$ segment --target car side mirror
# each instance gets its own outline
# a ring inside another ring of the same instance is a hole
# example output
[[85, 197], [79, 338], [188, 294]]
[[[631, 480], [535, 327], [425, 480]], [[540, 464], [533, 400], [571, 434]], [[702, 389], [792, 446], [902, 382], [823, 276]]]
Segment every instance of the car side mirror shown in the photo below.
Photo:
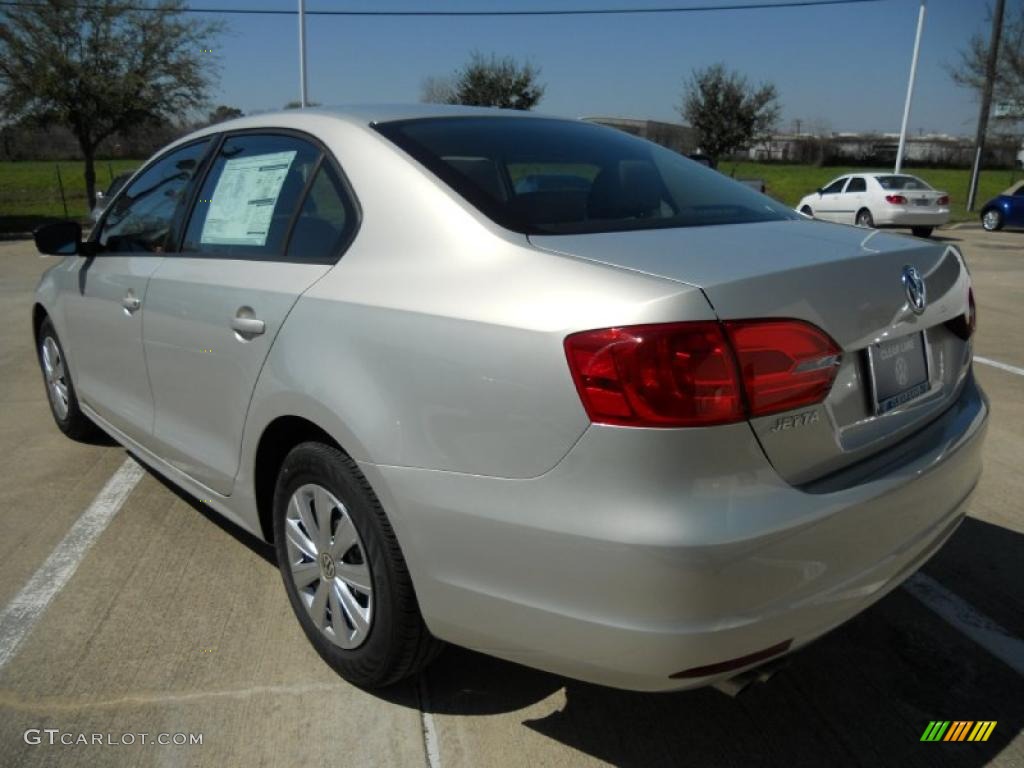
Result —
[[33, 233], [35, 244], [41, 254], [68, 256], [77, 254], [83, 251], [81, 224], [74, 221], [57, 221], [39, 226]]

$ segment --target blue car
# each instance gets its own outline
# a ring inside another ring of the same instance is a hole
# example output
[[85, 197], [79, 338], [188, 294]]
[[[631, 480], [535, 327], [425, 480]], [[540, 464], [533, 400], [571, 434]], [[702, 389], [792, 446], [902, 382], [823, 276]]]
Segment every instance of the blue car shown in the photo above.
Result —
[[983, 227], [986, 231], [995, 231], [1001, 229], [1005, 226], [1017, 226], [1024, 227], [1024, 179], [1013, 185], [985, 204], [981, 212], [981, 220]]

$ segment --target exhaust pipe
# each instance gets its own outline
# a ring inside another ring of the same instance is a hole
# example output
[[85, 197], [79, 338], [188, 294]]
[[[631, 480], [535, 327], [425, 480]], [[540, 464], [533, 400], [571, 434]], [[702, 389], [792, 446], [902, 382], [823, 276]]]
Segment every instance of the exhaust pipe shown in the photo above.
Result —
[[747, 671], [733, 677], [713, 683], [711, 687], [716, 689], [733, 699], [757, 682], [762, 683], [766, 682], [788, 663], [788, 656], [781, 659]]

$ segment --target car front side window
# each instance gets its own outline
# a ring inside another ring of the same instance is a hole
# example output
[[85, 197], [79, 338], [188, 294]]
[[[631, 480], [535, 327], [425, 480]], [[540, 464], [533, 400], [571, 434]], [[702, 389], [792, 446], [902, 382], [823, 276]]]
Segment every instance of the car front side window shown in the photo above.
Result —
[[98, 240], [103, 250], [114, 252], [165, 252], [170, 246], [168, 241], [174, 217], [182, 198], [198, 168], [209, 143], [203, 140], [173, 151], [158, 160], [140, 174], [114, 202], [104, 219]]

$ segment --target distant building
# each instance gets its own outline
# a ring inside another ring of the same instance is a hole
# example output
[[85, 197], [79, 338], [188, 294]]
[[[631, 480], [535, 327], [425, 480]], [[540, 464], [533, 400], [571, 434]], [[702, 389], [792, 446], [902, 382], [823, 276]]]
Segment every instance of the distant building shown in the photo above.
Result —
[[585, 117], [584, 120], [618, 129], [636, 136], [647, 139], [668, 148], [683, 154], [689, 154], [694, 152], [698, 149], [696, 132], [691, 127], [681, 124], [649, 120], [611, 117]]
[[[749, 147], [746, 153], [752, 160], [774, 162], [889, 165], [895, 162], [900, 135], [893, 133], [864, 133], [842, 132], [822, 136], [786, 133], [776, 134]], [[972, 163], [975, 149], [973, 139], [942, 134], [925, 134], [907, 137], [904, 153], [905, 162], [911, 165], [925, 165], [955, 167], [968, 167]], [[1011, 167], [1016, 163], [1017, 146], [1012, 142], [991, 139], [986, 144], [985, 161], [987, 165]]]

